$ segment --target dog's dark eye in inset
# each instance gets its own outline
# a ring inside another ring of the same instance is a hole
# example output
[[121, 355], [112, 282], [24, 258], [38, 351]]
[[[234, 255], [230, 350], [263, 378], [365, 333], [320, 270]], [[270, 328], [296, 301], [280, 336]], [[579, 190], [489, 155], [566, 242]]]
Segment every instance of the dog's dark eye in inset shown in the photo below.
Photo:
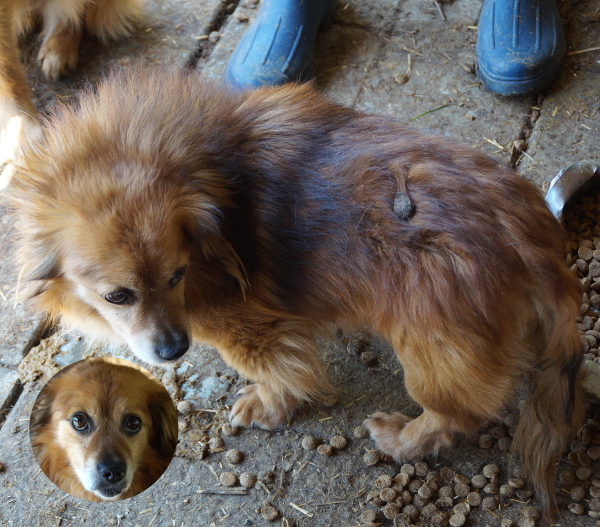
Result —
[[125, 432], [132, 435], [137, 433], [141, 430], [142, 426], [142, 419], [135, 415], [132, 415], [125, 418], [124, 423]]
[[105, 300], [113, 304], [124, 305], [133, 303], [135, 296], [133, 292], [127, 289], [119, 289], [109, 293], [104, 296]]
[[185, 266], [178, 268], [173, 275], [169, 282], [170, 286], [173, 287], [182, 280], [182, 279], [185, 274], [187, 268], [188, 267]]
[[89, 417], [85, 413], [81, 412], [76, 412], [71, 418], [71, 423], [74, 429], [79, 432], [86, 432], [90, 431], [91, 427]]

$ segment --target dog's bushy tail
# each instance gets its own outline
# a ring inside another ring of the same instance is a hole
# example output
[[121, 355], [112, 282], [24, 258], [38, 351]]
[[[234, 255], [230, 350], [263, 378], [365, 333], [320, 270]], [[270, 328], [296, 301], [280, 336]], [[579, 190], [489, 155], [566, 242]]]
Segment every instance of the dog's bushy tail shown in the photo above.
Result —
[[[542, 506], [542, 525], [547, 524], [556, 515], [557, 507], [554, 487], [555, 481], [555, 467], [567, 445], [585, 419], [585, 398], [581, 381], [582, 345], [573, 323], [579, 311], [580, 293], [576, 287], [568, 288], [574, 281], [572, 275], [564, 278], [562, 291], [553, 291], [554, 298], [537, 311], [541, 321], [541, 332], [536, 336], [538, 350], [537, 363], [531, 370], [531, 381], [512, 446], [514, 457], [520, 459], [523, 468], [534, 488]], [[563, 272], [570, 274], [566, 267]]]

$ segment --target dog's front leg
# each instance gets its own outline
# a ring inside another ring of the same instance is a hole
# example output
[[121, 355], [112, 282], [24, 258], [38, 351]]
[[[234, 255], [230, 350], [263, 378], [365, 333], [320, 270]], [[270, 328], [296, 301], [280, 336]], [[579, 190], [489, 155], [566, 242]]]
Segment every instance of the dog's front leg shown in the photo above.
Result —
[[264, 345], [260, 343], [249, 345], [235, 344], [220, 352], [228, 364], [247, 377], [257, 382], [240, 390], [238, 399], [231, 410], [230, 421], [234, 426], [255, 426], [266, 429], [274, 429], [283, 427], [295, 409], [305, 401], [331, 402], [334, 391], [327, 379], [318, 351], [317, 344], [312, 337], [300, 335], [289, 335]]

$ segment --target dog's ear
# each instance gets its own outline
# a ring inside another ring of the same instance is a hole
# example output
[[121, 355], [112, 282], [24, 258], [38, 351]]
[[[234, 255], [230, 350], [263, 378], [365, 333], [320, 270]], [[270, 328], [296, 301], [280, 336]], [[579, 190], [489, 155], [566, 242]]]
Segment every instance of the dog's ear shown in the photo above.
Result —
[[47, 384], [42, 390], [36, 400], [30, 416], [29, 426], [30, 434], [35, 438], [36, 433], [50, 421], [52, 414], [52, 407], [55, 396], [55, 392], [50, 384]]
[[200, 247], [205, 258], [209, 261], [217, 260], [222, 266], [224, 270], [238, 280], [244, 297], [249, 284], [247, 273], [243, 262], [231, 244], [223, 235], [221, 231], [220, 221], [223, 215], [220, 209], [211, 203], [200, 201], [181, 209], [183, 226], [193, 246]]
[[32, 245], [24, 245], [19, 256], [22, 266], [18, 276], [18, 298], [23, 301], [28, 300], [42, 293], [47, 289], [49, 281], [57, 278], [60, 274], [60, 266], [58, 262], [58, 258], [50, 243], [46, 245], [41, 244], [36, 247]]
[[166, 457], [170, 458], [173, 456], [178, 440], [178, 429], [177, 414], [172, 400], [162, 385], [155, 391], [154, 397], [149, 402], [149, 411], [152, 421], [152, 432], [151, 444], [156, 450]]

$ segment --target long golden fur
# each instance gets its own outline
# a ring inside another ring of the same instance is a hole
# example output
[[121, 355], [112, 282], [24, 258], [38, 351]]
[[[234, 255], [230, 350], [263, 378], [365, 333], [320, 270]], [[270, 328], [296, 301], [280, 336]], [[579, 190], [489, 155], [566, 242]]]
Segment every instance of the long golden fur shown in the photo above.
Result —
[[177, 441], [177, 420], [175, 408], [166, 390], [159, 382], [121, 360], [98, 358], [84, 360], [64, 369], [46, 384], [35, 403], [30, 422], [31, 442], [35, 457], [46, 476], [61, 489], [73, 496], [91, 501], [113, 501], [129, 498], [148, 488], [163, 474], [173, 457]]
[[78, 48], [84, 30], [105, 41], [129, 34], [135, 21], [140, 17], [142, 0], [0, 0], [0, 164], [8, 160], [13, 160], [19, 144], [26, 138], [38, 135], [40, 130], [35, 118], [35, 110], [19, 57], [17, 36], [26, 34], [41, 23], [41, 42], [38, 57], [42, 70], [48, 78], [55, 78], [76, 66], [78, 59]]
[[[243, 390], [230, 415], [234, 424], [279, 428], [302, 401], [323, 400], [331, 392], [314, 338], [334, 327], [365, 329], [383, 336], [395, 349], [404, 370], [406, 389], [424, 409], [418, 418], [378, 413], [366, 422], [379, 448], [399, 461], [424, 457], [451, 443], [452, 435], [501, 417], [523, 383], [529, 390], [513, 444], [547, 513], [554, 512], [553, 468], [571, 434], [583, 419], [584, 400], [580, 386], [581, 345], [574, 324], [581, 298], [580, 283], [564, 266], [564, 233], [534, 186], [487, 157], [439, 138], [424, 136], [388, 119], [364, 115], [328, 102], [309, 85], [295, 85], [236, 95], [208, 85], [185, 73], [136, 72], [114, 76], [82, 97], [78, 107], [57, 109], [46, 126], [48, 141], [28, 156], [15, 189], [24, 279], [37, 308], [98, 338], [127, 344], [144, 360], [158, 362], [179, 358], [187, 349], [189, 337], [217, 346], [226, 363], [257, 383]], [[414, 208], [414, 216], [395, 213], [394, 199], [409, 196]]]

